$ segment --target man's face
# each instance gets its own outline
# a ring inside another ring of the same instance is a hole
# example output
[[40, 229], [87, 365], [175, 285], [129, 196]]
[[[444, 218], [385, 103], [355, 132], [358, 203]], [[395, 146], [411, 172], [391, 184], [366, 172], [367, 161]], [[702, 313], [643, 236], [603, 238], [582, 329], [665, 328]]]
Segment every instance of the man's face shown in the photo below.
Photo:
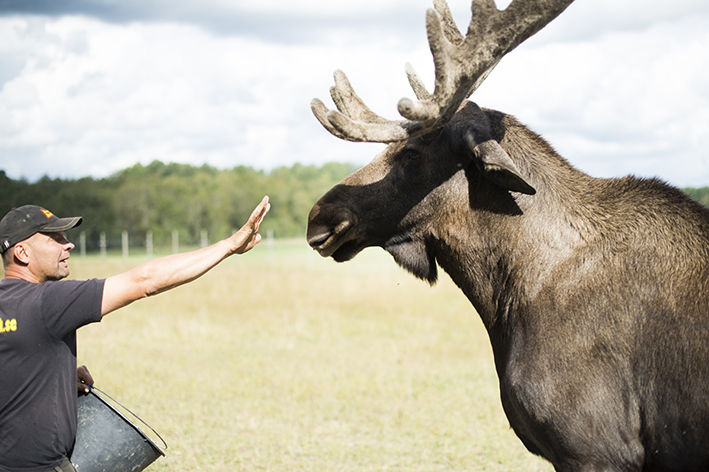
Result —
[[37, 233], [21, 243], [26, 245], [30, 260], [28, 267], [35, 277], [42, 282], [50, 280], [59, 280], [68, 276], [70, 272], [68, 265], [69, 252], [75, 247], [73, 243], [69, 242], [65, 237], [63, 232], [56, 233]]

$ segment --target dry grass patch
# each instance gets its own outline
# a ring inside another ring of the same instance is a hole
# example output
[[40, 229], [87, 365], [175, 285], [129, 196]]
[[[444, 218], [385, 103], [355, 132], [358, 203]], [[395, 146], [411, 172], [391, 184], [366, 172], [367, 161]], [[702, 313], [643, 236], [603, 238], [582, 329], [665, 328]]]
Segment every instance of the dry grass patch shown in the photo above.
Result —
[[[551, 466], [529, 454], [510, 430], [501, 408], [489, 342], [481, 322], [464, 296], [445, 275], [433, 289], [404, 272], [381, 250], [369, 249], [349, 264], [339, 264], [311, 255], [303, 242], [279, 243], [270, 250], [263, 244], [245, 256], [232, 258], [196, 282], [123, 309], [79, 332], [79, 361], [89, 366], [98, 386], [126, 404], [158, 430], [169, 444], [166, 458], [159, 459], [149, 470], [252, 471], [310, 471], [551, 470]], [[76, 278], [103, 277], [136, 265], [141, 259], [75, 259], [70, 262]]]

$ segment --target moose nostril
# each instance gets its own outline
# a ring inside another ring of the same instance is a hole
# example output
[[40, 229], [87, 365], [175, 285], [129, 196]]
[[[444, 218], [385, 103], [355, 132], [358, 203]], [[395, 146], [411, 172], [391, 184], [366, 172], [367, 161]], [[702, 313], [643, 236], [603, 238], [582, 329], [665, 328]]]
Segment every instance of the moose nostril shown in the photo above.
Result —
[[309, 225], [307, 232], [307, 240], [309, 245], [314, 248], [318, 248], [328, 243], [328, 241], [332, 238], [336, 239], [348, 231], [353, 224], [351, 219], [344, 219], [338, 223]]
[[320, 246], [327, 241], [333, 232], [328, 229], [323, 227], [324, 228], [318, 228], [319, 231], [314, 231], [315, 234], [309, 234], [312, 232], [308, 230], [308, 237], [307, 241], [310, 246], [314, 248]]
[[345, 232], [352, 224], [351, 220], [347, 219], [342, 221], [335, 227], [334, 232], [335, 234], [339, 234]]

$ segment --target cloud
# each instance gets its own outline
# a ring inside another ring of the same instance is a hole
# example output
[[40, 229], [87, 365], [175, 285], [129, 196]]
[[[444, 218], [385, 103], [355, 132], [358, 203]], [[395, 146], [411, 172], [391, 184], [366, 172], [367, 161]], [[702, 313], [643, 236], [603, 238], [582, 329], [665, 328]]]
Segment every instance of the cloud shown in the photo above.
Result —
[[[252, 0], [66, 0], [59, 2], [52, 0], [0, 0], [0, 15], [27, 15], [55, 17], [68, 16], [83, 16], [114, 24], [126, 24], [136, 22], [152, 22], [192, 24], [216, 34], [255, 36], [264, 41], [278, 40], [288, 36], [291, 40], [302, 41], [312, 39], [314, 34], [327, 25], [332, 28], [350, 27], [365, 30], [372, 28], [384, 28], [399, 34], [410, 29], [407, 25], [414, 23], [422, 26], [423, 12], [433, 4], [427, 0], [360, 0], [356, 2], [334, 2], [330, 0], [311, 0], [296, 2], [285, 0], [267, 0], [256, 2]], [[559, 35], [546, 35], [552, 38], [593, 37], [611, 30], [643, 29], [659, 22], [667, 22], [709, 13], [709, 5], [703, 0], [676, 0], [672, 2], [633, 0], [595, 0], [592, 6], [579, 2], [572, 4], [564, 13], [565, 21], [554, 23], [552, 27]], [[450, 0], [451, 8], [463, 31], [470, 20], [470, 2]], [[511, 0], [497, 0], [498, 8], [505, 8]]]
[[[327, 101], [334, 68], [345, 70], [357, 91], [374, 111], [395, 119], [397, 99], [411, 95], [402, 66], [411, 61], [428, 84], [432, 84], [433, 68], [425, 37], [424, 16], [429, 0], [368, 0], [360, 2], [304, 1], [180, 1], [42, 1], [0, 0], [0, 168], [16, 178], [103, 176], [138, 162], [147, 163], [155, 159], [226, 168], [241, 164], [267, 169], [297, 162], [319, 164], [334, 160], [365, 164], [382, 145], [346, 143], [331, 137], [313, 118], [308, 105], [313, 96]], [[657, 175], [679, 185], [709, 185], [709, 167], [704, 158], [709, 132], [709, 91], [705, 85], [709, 76], [709, 4], [695, 0], [662, 1], [599, 0], [574, 3], [554, 22], [505, 58], [473, 97], [480, 105], [511, 113], [542, 134], [575, 165], [595, 176]], [[461, 29], [465, 30], [470, 14], [468, 1], [449, 2]]]
[[[337, 51], [314, 45], [273, 45], [235, 37], [217, 39], [201, 30], [189, 26], [172, 24], [148, 25], [111, 25], [83, 18], [71, 17], [47, 22], [12, 20], [18, 41], [32, 54], [20, 75], [4, 84], [0, 98], [0, 144], [3, 155], [14, 157], [4, 165], [7, 174], [35, 179], [44, 173], [64, 177], [86, 173], [102, 176], [137, 162], [147, 163], [154, 159], [172, 160], [199, 165], [204, 162], [221, 167], [243, 164], [267, 168], [299, 162], [321, 161], [320, 155], [313, 159], [314, 149], [326, 149], [333, 138], [321, 130], [309, 111], [309, 101], [316, 93], [327, 93], [332, 67], [323, 68], [322, 59], [329, 57], [334, 64]], [[377, 64], [360, 52], [352, 51], [350, 63], [360, 62], [355, 68]], [[320, 86], [317, 91], [312, 86], [313, 76], [302, 72], [320, 70]], [[302, 146], [305, 141], [323, 144], [308, 149]], [[81, 47], [82, 37], [91, 47]], [[343, 156], [350, 159], [354, 147]], [[342, 155], [333, 155], [327, 160], [336, 160]]]
[[476, 97], [504, 110], [510, 110], [531, 127], [545, 135], [565, 157], [590, 174], [609, 177], [633, 173], [645, 176], [658, 176], [680, 185], [709, 186], [709, 167], [704, 149], [709, 145], [709, 95], [706, 83], [709, 73], [709, 14], [650, 24], [646, 29], [610, 31], [593, 39], [559, 43], [546, 43], [530, 48], [523, 48], [505, 59]]
[[255, 1], [236, 0], [184, 0], [175, 2], [171, 0], [102, 0], [66, 0], [59, 2], [52, 0], [0, 0], [0, 15], [42, 16], [55, 18], [67, 16], [81, 16], [112, 24], [151, 23], [173, 23], [193, 25], [218, 36], [246, 36], [266, 42], [319, 42], [321, 31], [355, 28], [364, 31], [378, 27], [387, 29], [400, 35], [409, 33], [401, 26], [417, 20], [422, 25], [423, 11], [431, 5], [422, 0], [360, 0], [356, 2], [335, 2], [328, 0], [311, 0], [300, 2], [293, 2], [282, 0]]
[[612, 32], [639, 32], [660, 24], [672, 23], [702, 16], [709, 15], [709, 4], [701, 0], [678, 0], [671, 2], [635, 0], [596, 0], [592, 2], [575, 2], [563, 13], [565, 21], [556, 21], [552, 23], [546, 32], [551, 39], [576, 40], [591, 40]]

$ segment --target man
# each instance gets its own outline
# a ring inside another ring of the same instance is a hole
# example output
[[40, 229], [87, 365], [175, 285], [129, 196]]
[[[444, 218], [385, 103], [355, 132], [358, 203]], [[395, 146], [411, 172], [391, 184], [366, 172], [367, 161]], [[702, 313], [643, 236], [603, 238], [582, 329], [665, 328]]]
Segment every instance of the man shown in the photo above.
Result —
[[196, 279], [233, 254], [242, 254], [253, 248], [261, 239], [257, 229], [271, 206], [265, 196], [241, 229], [230, 237], [207, 247], [192, 252], [167, 256], [144, 263], [126, 272], [103, 280], [63, 281], [69, 274], [68, 259], [74, 245], [65, 238], [64, 232], [81, 224], [82, 217], [59, 218], [44, 208], [28, 205], [11, 210], [0, 222], [0, 245], [6, 277], [0, 281], [0, 472], [21, 472], [75, 471], [67, 458], [72, 451], [77, 427], [77, 382], [84, 388], [93, 381], [86, 368], [76, 364], [76, 330], [136, 300], [160, 293]]

